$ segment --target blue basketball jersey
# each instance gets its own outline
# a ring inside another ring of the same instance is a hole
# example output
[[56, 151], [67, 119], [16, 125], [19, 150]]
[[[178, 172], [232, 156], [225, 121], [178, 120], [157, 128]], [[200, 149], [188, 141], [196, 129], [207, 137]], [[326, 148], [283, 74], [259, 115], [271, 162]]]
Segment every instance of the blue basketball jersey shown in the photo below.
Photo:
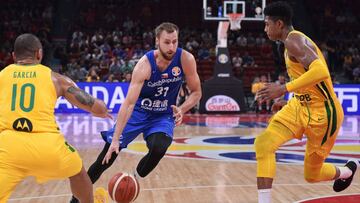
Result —
[[150, 79], [145, 81], [138, 99], [135, 106], [135, 110], [144, 110], [148, 112], [157, 113], [172, 113], [171, 105], [176, 105], [176, 101], [178, 94], [180, 88], [183, 81], [183, 71], [181, 63], [181, 57], [182, 49], [178, 48], [171, 62], [168, 66], [164, 71], [160, 71], [157, 66], [156, 61], [154, 54], [154, 50], [147, 52], [146, 55], [151, 65], [151, 75]]

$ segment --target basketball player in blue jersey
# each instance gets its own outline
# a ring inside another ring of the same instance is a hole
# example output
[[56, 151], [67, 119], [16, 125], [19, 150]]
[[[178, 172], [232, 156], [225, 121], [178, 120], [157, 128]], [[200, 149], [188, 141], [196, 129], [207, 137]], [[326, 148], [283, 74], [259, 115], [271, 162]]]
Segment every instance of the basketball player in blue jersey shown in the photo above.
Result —
[[[121, 149], [126, 148], [128, 144], [134, 140], [139, 134], [143, 133], [143, 136], [149, 150], [147, 154], [141, 159], [134, 173], [137, 178], [146, 176], [154, 169], [166, 152], [172, 141], [174, 128], [182, 123], [183, 114], [189, 110], [197, 104], [201, 97], [201, 89], [199, 77], [196, 70], [196, 62], [192, 54], [178, 47], [178, 37], [179, 29], [175, 24], [169, 23], [162, 23], [155, 29], [157, 49], [150, 51], [143, 56], [136, 65], [133, 71], [132, 78], [126, 98], [119, 111], [115, 127], [107, 131], [101, 133], [106, 143], [102, 151], [95, 162], [91, 165], [88, 171], [92, 183], [95, 183], [106, 169], [112, 165]], [[177, 95], [185, 77], [191, 93], [187, 99], [181, 106], [177, 107], [176, 104]], [[77, 202], [74, 197], [71, 202]]]

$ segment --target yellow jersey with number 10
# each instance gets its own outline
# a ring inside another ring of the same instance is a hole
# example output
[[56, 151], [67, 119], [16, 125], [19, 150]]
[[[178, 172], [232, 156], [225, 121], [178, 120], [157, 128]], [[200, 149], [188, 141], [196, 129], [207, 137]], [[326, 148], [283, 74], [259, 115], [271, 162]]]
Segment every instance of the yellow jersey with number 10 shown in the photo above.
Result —
[[59, 133], [59, 129], [55, 121], [54, 110], [57, 98], [55, 87], [51, 78], [51, 69], [40, 64], [28, 65], [23, 65], [13, 64], [8, 66], [0, 72], [0, 133], [7, 130], [14, 131], [18, 131], [32, 133]]

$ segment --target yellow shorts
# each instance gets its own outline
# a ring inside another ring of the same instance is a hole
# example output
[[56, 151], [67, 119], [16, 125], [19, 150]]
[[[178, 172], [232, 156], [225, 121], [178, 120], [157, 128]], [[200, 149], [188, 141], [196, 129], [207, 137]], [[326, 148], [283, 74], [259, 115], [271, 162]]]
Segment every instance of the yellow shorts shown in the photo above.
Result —
[[304, 133], [307, 138], [307, 143], [306, 154], [308, 155], [314, 153], [314, 152], [323, 157], [327, 157], [335, 142], [339, 130], [342, 124], [344, 116], [343, 110], [340, 103], [336, 98], [333, 102], [327, 101], [308, 104], [306, 103], [302, 103], [294, 97], [284, 107], [271, 118], [271, 120], [278, 121], [291, 130], [294, 134], [294, 138], [301, 139]]
[[69, 145], [61, 134], [47, 133], [28, 133], [12, 131], [7, 130], [0, 133], [0, 203], [5, 202], [18, 183], [28, 176], [34, 176], [39, 183], [42, 183], [52, 179], [64, 179], [76, 175], [81, 171], [82, 165], [82, 161], [77, 151], [73, 147]]

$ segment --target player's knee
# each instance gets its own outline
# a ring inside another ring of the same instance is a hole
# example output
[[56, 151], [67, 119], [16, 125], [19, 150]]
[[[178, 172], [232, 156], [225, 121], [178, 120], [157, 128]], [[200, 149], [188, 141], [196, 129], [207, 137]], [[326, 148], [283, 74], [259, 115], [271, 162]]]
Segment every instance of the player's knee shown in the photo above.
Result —
[[320, 175], [320, 170], [316, 169], [318, 168], [306, 167], [305, 165], [304, 175], [304, 179], [309, 183], [315, 183], [320, 181], [319, 177]]
[[318, 180], [317, 175], [311, 174], [304, 174], [304, 179], [309, 183], [314, 183], [319, 182], [319, 178]]
[[307, 182], [312, 183], [320, 182], [321, 171], [322, 169], [323, 163], [325, 159], [324, 157], [314, 153], [311, 154], [306, 156], [304, 164], [304, 178]]
[[275, 152], [276, 149], [274, 149], [271, 137], [270, 138], [271, 134], [269, 131], [266, 130], [257, 137], [256, 138], [254, 144], [256, 154], [256, 158], [258, 159]]
[[169, 146], [170, 145], [168, 145], [165, 143], [157, 143], [155, 144], [154, 144], [150, 150], [153, 154], [160, 155], [164, 155], [166, 152]]
[[166, 152], [171, 143], [172, 139], [165, 134], [156, 134], [158, 135], [154, 135], [154, 137], [150, 138], [149, 143], [149, 150], [151, 153], [152, 154], [158, 156], [163, 156]]

